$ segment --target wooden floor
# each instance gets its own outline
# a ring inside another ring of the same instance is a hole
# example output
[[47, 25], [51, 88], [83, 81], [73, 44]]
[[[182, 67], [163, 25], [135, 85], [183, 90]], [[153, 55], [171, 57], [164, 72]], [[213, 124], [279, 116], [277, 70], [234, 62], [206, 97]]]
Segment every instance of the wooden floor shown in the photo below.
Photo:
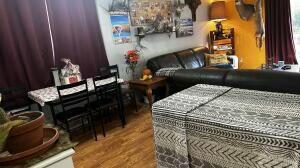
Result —
[[76, 153], [73, 157], [74, 164], [76, 168], [155, 168], [156, 166], [154, 150], [153, 136], [152, 121], [150, 111], [150, 109], [146, 107], [141, 107], [139, 112], [127, 111], [126, 113], [127, 125], [122, 129], [120, 122], [117, 118], [113, 120], [113, 122], [105, 124], [106, 132], [106, 137], [103, 137], [100, 131], [100, 127], [98, 125], [98, 141], [95, 141], [91, 133], [87, 133], [83, 136], [77, 139], [73, 139], [80, 142], [78, 146], [75, 149]]

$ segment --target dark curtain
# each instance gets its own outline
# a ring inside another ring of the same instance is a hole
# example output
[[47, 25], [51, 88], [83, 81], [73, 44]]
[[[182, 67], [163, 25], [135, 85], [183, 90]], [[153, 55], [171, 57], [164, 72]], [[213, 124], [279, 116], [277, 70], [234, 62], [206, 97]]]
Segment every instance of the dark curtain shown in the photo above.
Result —
[[274, 62], [283, 61], [288, 64], [295, 64], [297, 63], [295, 51], [295, 47], [293, 39], [292, 22], [291, 17], [291, 13], [290, 0], [266, 0], [265, 3], [266, 12], [265, 16], [266, 20], [266, 53], [268, 59], [273, 58]]
[[47, 0], [48, 7], [49, 11], [50, 23], [53, 36], [56, 61], [56, 66], [62, 68], [63, 63], [59, 60], [62, 58], [70, 58], [73, 64], [79, 64], [81, 72], [84, 78], [95, 76], [99, 68], [108, 65], [108, 62], [103, 42], [97, 15], [95, 0]]
[[49, 71], [53, 64], [51, 45], [45, 5], [43, 0], [0, 0], [0, 88], [11, 87], [22, 85], [30, 90], [36, 89], [47, 86], [50, 79]]

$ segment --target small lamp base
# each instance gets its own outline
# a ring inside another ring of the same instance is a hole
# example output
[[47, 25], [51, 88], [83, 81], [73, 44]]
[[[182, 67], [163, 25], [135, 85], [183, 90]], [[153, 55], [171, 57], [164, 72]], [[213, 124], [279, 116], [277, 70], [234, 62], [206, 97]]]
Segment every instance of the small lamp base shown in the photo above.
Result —
[[224, 39], [223, 32], [223, 26], [221, 22], [222, 21], [218, 21], [217, 23], [216, 21], [216, 37], [215, 35], [216, 39]]

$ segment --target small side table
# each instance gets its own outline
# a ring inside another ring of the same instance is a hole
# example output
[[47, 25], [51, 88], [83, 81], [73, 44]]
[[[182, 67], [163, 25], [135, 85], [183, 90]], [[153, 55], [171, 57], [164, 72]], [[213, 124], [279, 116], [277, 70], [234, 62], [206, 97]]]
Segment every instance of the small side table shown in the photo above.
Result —
[[166, 96], [170, 95], [169, 94], [169, 88], [167, 82], [167, 78], [163, 77], [154, 77], [153, 79], [145, 81], [139, 80], [133, 80], [129, 81], [129, 85], [131, 89], [135, 90], [139, 90], [145, 92], [147, 96], [149, 103], [151, 109], [153, 104], [152, 100], [153, 94], [152, 95], [152, 90], [156, 89], [160, 87], [166, 87]]

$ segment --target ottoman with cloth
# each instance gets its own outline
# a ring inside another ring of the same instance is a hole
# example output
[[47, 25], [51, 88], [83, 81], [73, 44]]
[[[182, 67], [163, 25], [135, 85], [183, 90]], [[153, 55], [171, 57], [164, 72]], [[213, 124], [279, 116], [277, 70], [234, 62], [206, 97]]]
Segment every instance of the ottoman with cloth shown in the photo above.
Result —
[[174, 168], [178, 167], [183, 168], [187, 167], [220, 168], [224, 167], [231, 168], [275, 167], [280, 168], [286, 167], [293, 168], [298, 168], [300, 164], [300, 95], [291, 94], [275, 93], [261, 91], [241, 89], [221, 86], [204, 85], [200, 84], [189, 88], [160, 101], [155, 103], [152, 110], [156, 153], [158, 167]]

